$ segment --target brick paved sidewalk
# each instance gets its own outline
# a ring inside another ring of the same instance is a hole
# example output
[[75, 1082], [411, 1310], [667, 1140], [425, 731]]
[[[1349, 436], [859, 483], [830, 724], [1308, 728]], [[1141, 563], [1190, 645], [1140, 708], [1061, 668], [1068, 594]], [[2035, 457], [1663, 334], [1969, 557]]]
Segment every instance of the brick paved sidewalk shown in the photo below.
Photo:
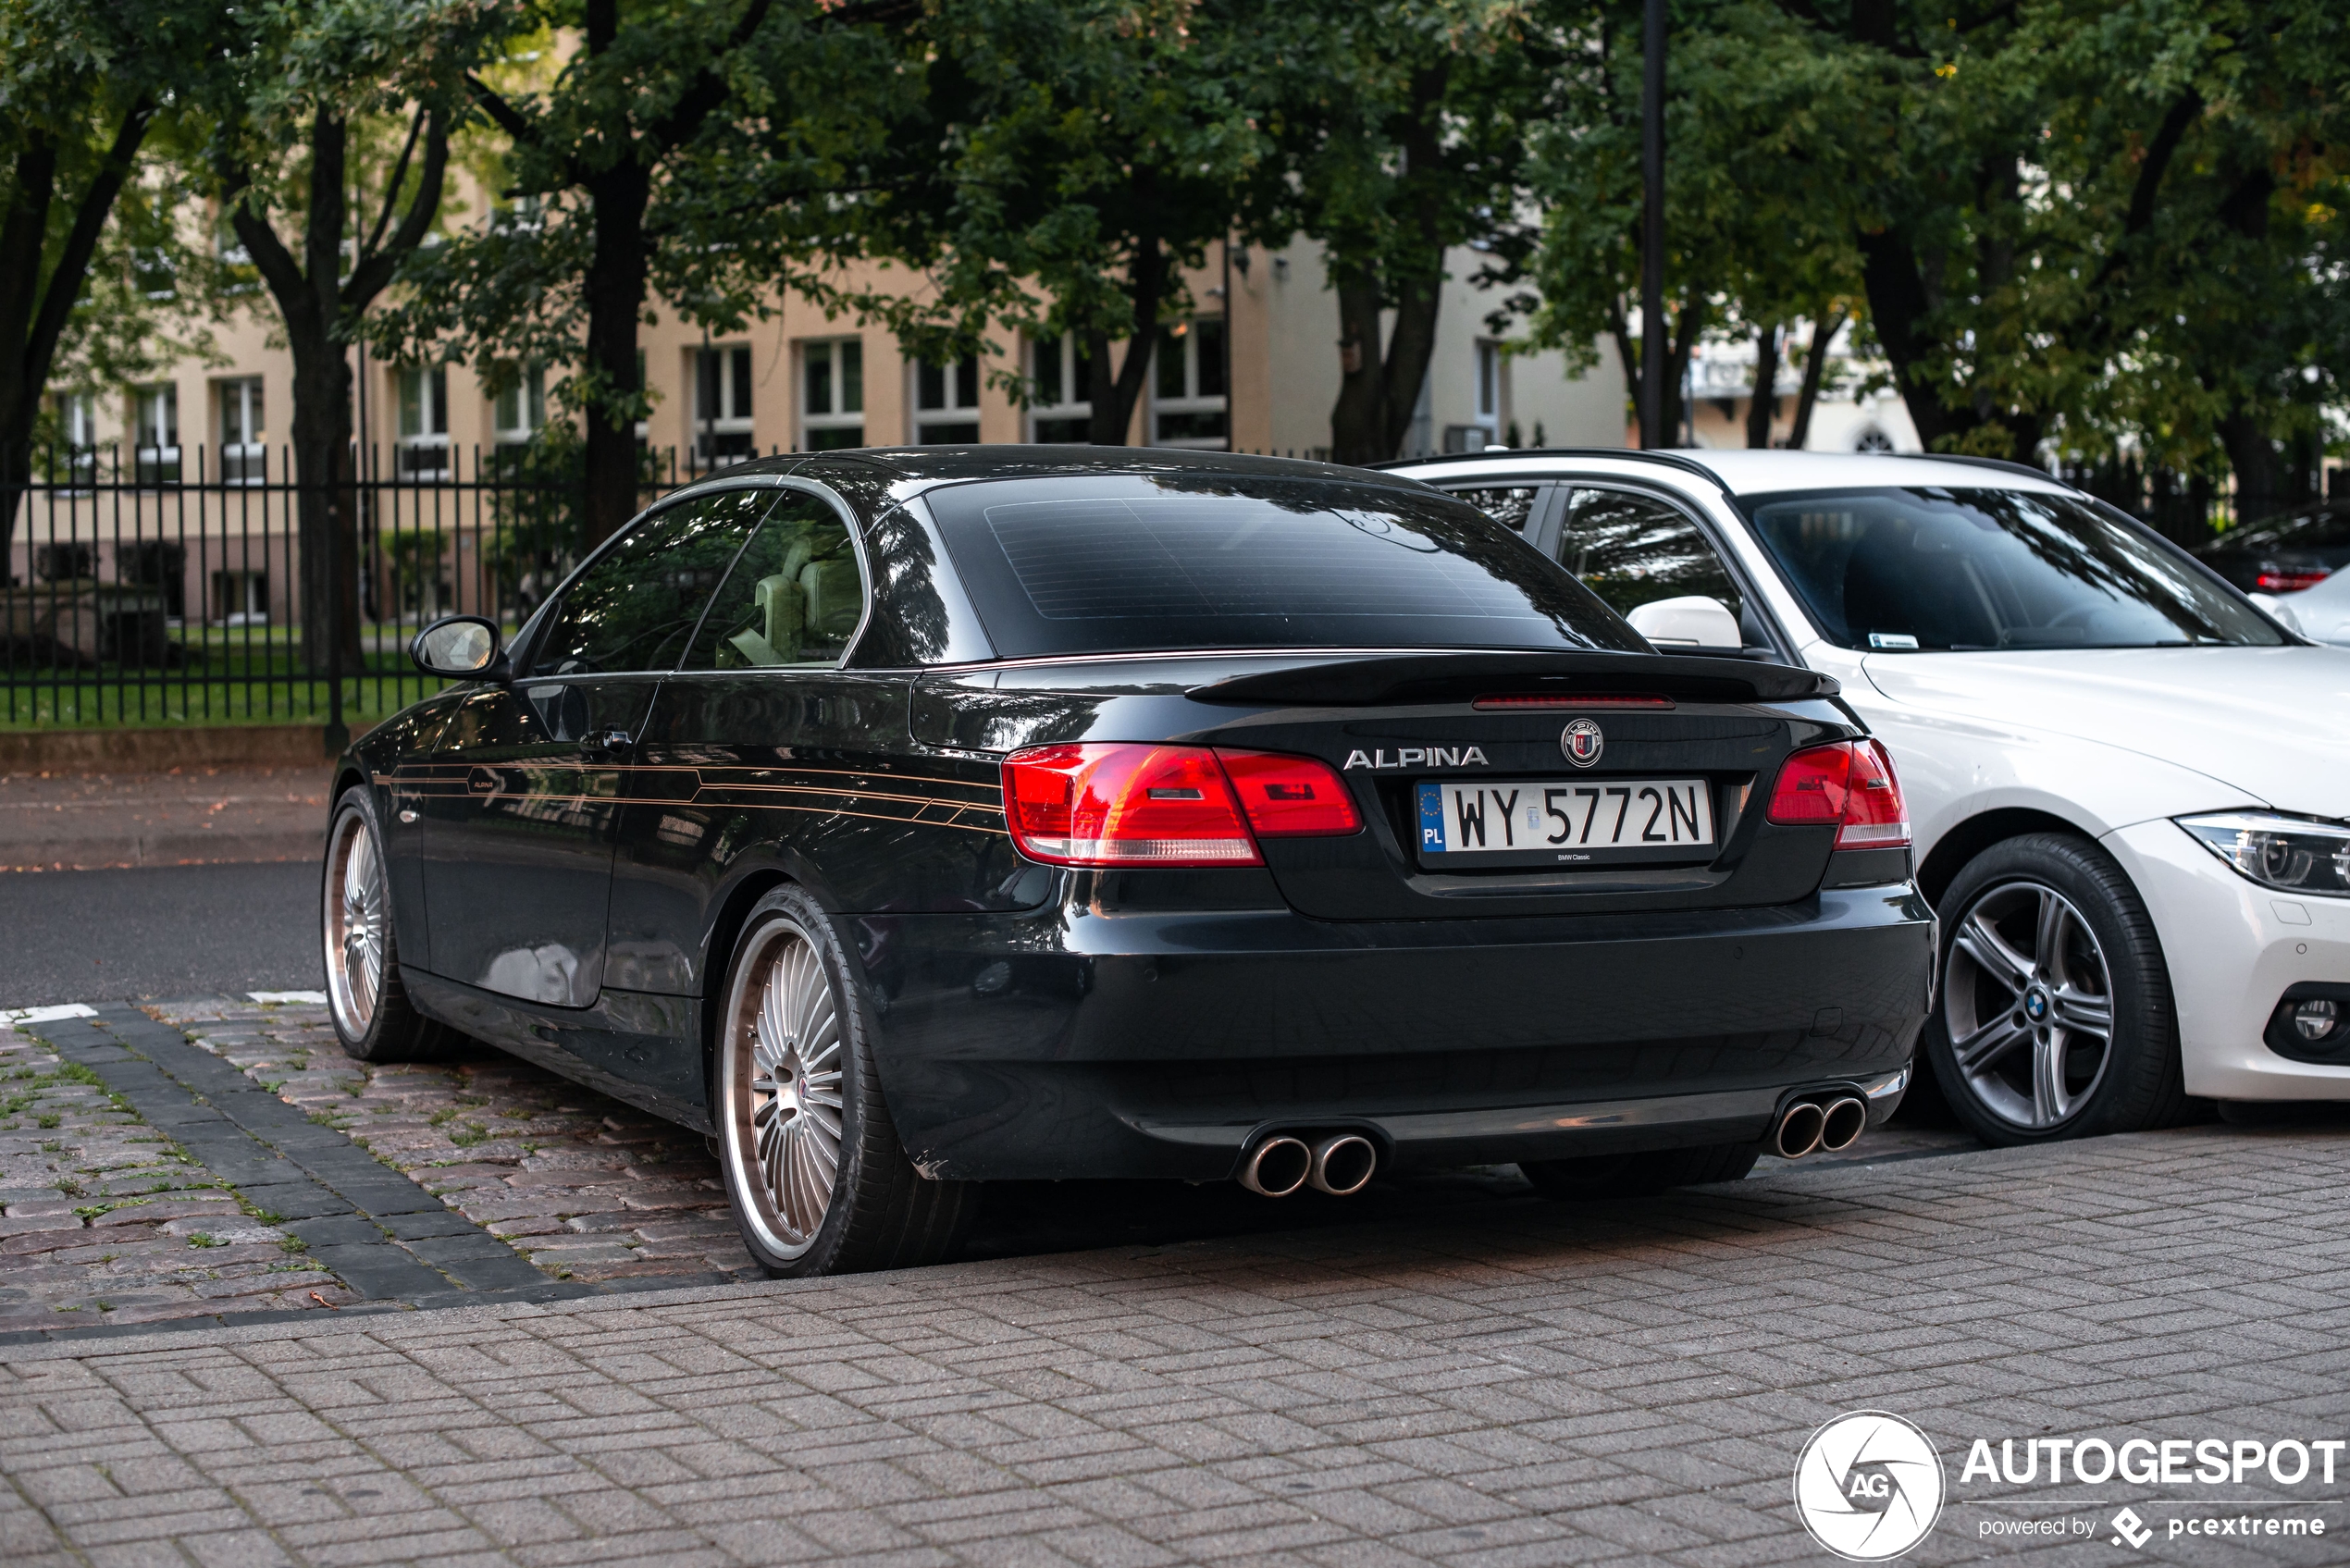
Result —
[[[1799, 1529], [1788, 1500], [1795, 1455], [1819, 1421], [1863, 1406], [1914, 1419], [1940, 1447], [1954, 1501], [1908, 1562], [1946, 1563], [2026, 1547], [1980, 1534], [1985, 1519], [2065, 1518], [2094, 1500], [2100, 1535], [2039, 1548], [2051, 1562], [2341, 1562], [2335, 1539], [2170, 1539], [2166, 1524], [2206, 1497], [2233, 1512], [2284, 1499], [2350, 1532], [2350, 1486], [2130, 1488], [1961, 1481], [1960, 1462], [1976, 1437], [2337, 1438], [2350, 1435], [2348, 1132], [2340, 1124], [2296, 1130], [2197, 1129], [2034, 1149], [1787, 1172], [1645, 1203], [1568, 1207], [1521, 1201], [1427, 1222], [981, 1263], [889, 1276], [439, 1312], [0, 1352], [0, 1554], [12, 1563], [702, 1562], [1503, 1564], [1653, 1561], [1705, 1568], [1827, 1560]], [[2143, 1552], [2107, 1544], [2101, 1521], [2125, 1500], [2157, 1530]]]
[[356, 1299], [331, 1272], [317, 1266], [302, 1241], [254, 1216], [170, 1139], [137, 1116], [95, 1076], [37, 1040], [0, 1028], [0, 1334], [35, 1327], [147, 1322], [198, 1314], [337, 1307]]

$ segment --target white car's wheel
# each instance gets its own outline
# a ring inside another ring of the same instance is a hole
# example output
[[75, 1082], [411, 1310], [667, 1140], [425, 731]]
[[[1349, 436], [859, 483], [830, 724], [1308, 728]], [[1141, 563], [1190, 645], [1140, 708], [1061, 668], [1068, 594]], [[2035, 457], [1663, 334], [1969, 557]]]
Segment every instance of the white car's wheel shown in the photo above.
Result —
[[2003, 841], [1967, 864], [1944, 895], [1940, 985], [1923, 1041], [1928, 1061], [1954, 1115], [1986, 1142], [2016, 1144], [2165, 1126], [2178, 1119], [2185, 1105], [2172, 999], [2159, 945], [2146, 909], [2119, 866], [2096, 846], [2069, 835], [2044, 833]]

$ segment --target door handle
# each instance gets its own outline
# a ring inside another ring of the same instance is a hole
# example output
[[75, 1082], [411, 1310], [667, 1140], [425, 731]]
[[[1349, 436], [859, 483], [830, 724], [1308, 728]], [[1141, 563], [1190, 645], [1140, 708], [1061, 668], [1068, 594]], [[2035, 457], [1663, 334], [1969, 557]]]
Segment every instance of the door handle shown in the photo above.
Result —
[[635, 740], [627, 731], [614, 728], [606, 730], [584, 741], [581, 747], [582, 756], [594, 760], [612, 760], [625, 757], [634, 751]]

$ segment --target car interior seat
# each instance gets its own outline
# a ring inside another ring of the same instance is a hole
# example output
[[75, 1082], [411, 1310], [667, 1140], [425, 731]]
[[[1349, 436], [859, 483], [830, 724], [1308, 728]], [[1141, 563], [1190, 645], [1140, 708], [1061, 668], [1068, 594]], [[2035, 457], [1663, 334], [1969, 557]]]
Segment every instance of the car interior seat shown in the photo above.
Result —
[[751, 622], [726, 640], [753, 667], [776, 667], [798, 661], [807, 617], [807, 595], [799, 580], [809, 566], [814, 547], [803, 529], [785, 539], [780, 569], [759, 579], [753, 587]]

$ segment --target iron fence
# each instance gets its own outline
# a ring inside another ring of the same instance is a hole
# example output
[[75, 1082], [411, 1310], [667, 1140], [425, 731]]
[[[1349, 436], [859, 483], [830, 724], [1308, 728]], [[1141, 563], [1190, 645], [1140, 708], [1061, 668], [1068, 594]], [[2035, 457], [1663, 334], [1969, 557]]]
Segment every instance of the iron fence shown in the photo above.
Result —
[[[353, 452], [354, 479], [340, 487], [356, 525], [328, 550], [334, 573], [305, 572], [302, 503], [328, 488], [295, 480], [288, 452], [247, 447], [221, 453], [192, 447], [48, 452], [31, 464], [31, 481], [0, 493], [11, 522], [0, 590], [0, 728], [270, 722], [358, 725], [388, 715], [439, 685], [415, 670], [405, 652], [415, 630], [446, 612], [482, 613], [514, 630], [580, 558], [588, 545], [576, 462], [526, 447], [470, 451]], [[650, 500], [693, 475], [672, 451], [646, 454], [640, 472], [641, 500]], [[304, 586], [340, 581], [340, 595]]]

